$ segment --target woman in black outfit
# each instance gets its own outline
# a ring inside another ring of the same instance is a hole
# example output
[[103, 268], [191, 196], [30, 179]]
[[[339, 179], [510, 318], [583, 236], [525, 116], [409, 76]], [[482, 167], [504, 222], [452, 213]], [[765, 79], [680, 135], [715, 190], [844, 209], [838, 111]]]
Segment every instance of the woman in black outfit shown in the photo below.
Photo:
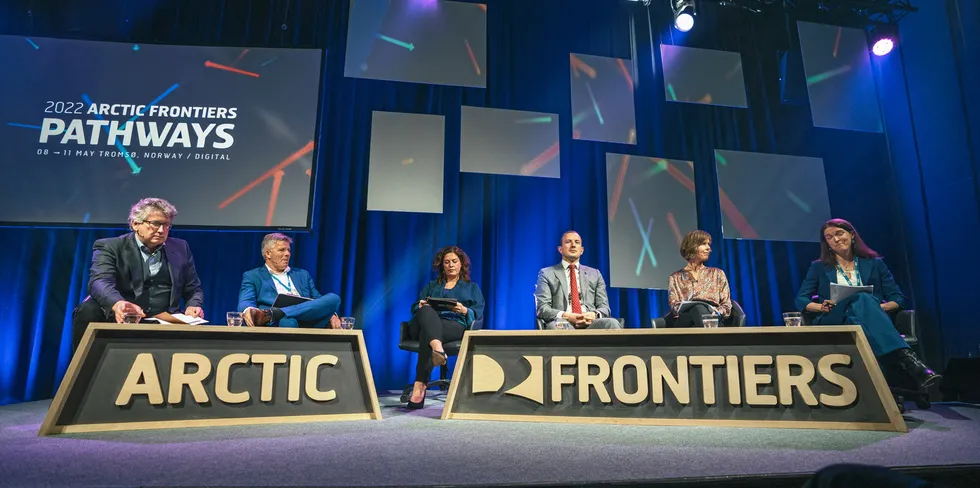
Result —
[[[419, 340], [419, 349], [415, 380], [412, 393], [407, 408], [418, 409], [423, 407], [426, 389], [433, 367], [445, 365], [448, 358], [443, 349], [443, 342], [451, 342], [461, 340], [465, 331], [482, 318], [485, 306], [484, 299], [478, 285], [470, 280], [470, 259], [459, 247], [449, 246], [440, 250], [435, 256], [432, 266], [438, 275], [437, 279], [430, 281], [420, 293], [418, 302], [412, 306], [413, 317], [409, 323], [409, 333], [412, 338]], [[437, 311], [427, 303], [429, 298], [450, 298], [458, 300], [454, 309], [445, 311]]]

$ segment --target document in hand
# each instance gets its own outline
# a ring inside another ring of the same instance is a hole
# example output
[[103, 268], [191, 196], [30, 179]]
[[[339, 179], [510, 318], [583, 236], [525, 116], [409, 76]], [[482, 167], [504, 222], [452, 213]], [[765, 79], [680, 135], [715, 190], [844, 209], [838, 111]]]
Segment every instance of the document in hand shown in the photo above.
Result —
[[289, 306], [295, 305], [306, 302], [311, 300], [311, 298], [302, 297], [297, 295], [285, 294], [279, 293], [277, 297], [271, 307], [278, 308], [283, 308]]
[[831, 283], [830, 286], [830, 298], [833, 302], [838, 303], [858, 293], [873, 293], [873, 285], [859, 286], [850, 286]]

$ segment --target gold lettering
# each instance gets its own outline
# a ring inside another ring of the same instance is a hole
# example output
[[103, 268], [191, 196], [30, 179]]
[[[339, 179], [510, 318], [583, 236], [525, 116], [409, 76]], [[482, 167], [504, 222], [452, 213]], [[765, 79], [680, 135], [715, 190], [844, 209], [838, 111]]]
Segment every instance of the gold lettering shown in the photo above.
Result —
[[[136, 357], [120, 391], [115, 401], [115, 405], [124, 406], [129, 404], [133, 395], [147, 395], [148, 400], [151, 405], [158, 405], [163, 403], [163, 394], [154, 359], [151, 353], [140, 353]], [[143, 381], [139, 382], [142, 377]]]
[[[646, 400], [649, 394], [649, 385], [646, 380], [648, 376], [646, 364], [640, 357], [632, 355], [618, 357], [612, 366], [613, 386], [613, 391], [615, 396], [621, 403], [633, 405], [638, 404]], [[625, 381], [624, 374], [626, 366], [632, 366], [636, 369], [637, 383], [637, 390], [633, 393], [627, 393], [625, 387]]]
[[247, 402], [250, 398], [249, 391], [235, 392], [230, 392], [230, 370], [233, 364], [247, 364], [249, 360], [249, 355], [242, 353], [228, 354], [220, 360], [216, 368], [215, 389], [216, 397], [221, 401], [228, 404], [235, 404]]
[[745, 388], [745, 400], [748, 405], [767, 406], [773, 406], [777, 404], [777, 399], [775, 395], [767, 394], [759, 394], [759, 386], [769, 385], [772, 381], [771, 375], [757, 372], [757, 366], [767, 366], [773, 364], [773, 358], [770, 356], [757, 356], [750, 355], [742, 357]]
[[664, 385], [665, 381], [680, 404], [685, 405], [690, 404], [690, 391], [688, 365], [687, 356], [678, 356], [676, 361], [677, 367], [677, 376], [675, 378], [661, 356], [652, 356], [650, 362], [651, 381], [653, 402], [656, 404], [664, 404]]
[[703, 400], [705, 405], [713, 405], [716, 403], [715, 394], [714, 371], [714, 366], [721, 366], [726, 363], [724, 356], [691, 356], [688, 363], [693, 366], [702, 366], [702, 378]]
[[290, 355], [289, 376], [287, 391], [287, 400], [290, 402], [298, 402], [300, 398], [300, 387], [302, 368], [302, 356], [298, 355]]
[[562, 400], [562, 385], [574, 385], [575, 378], [572, 374], [562, 374], [562, 367], [567, 366], [573, 366], [576, 362], [575, 356], [555, 356], [551, 358], [551, 379], [552, 401], [559, 404]]
[[324, 365], [334, 366], [338, 363], [338, 359], [335, 355], [323, 354], [312, 357], [306, 366], [306, 382], [305, 387], [306, 395], [312, 400], [322, 402], [329, 401], [335, 399], [337, 395], [335, 390], [322, 391], [318, 389], [318, 380], [319, 366]]
[[[211, 372], [211, 363], [204, 355], [196, 353], [174, 353], [172, 356], [171, 373], [168, 391], [168, 403], [173, 404], [178, 404], [182, 401], [183, 387], [188, 386], [195, 402], [201, 404], [209, 402], [209, 399], [202, 383]], [[197, 366], [197, 371], [190, 373], [185, 372], [189, 363]]]
[[[611, 398], [604, 384], [609, 377], [610, 369], [608, 362], [604, 359], [597, 356], [580, 356], [578, 359], [578, 372], [579, 376], [578, 387], [578, 397], [580, 403], [588, 403], [590, 396], [589, 387], [594, 388], [601, 402], [608, 404], [612, 402]], [[591, 366], [596, 366], [599, 370], [595, 375], [591, 374]]]
[[852, 405], [857, 398], [858, 393], [855, 385], [850, 379], [835, 372], [832, 368], [835, 365], [847, 366], [851, 364], [851, 359], [848, 355], [840, 354], [830, 354], [821, 358], [818, 363], [818, 370], [820, 375], [826, 380], [842, 389], [841, 395], [833, 396], [821, 393], [819, 399], [821, 404], [831, 407], [844, 407]]
[[737, 356], [730, 355], [726, 357], [726, 371], [729, 403], [732, 405], [740, 405], [742, 402], [741, 398], [740, 375]]
[[273, 390], [275, 374], [275, 365], [285, 363], [287, 358], [285, 354], [252, 354], [251, 359], [253, 364], [262, 364], [262, 375], [260, 396], [260, 400], [264, 402], [268, 402], [272, 401], [273, 395]]
[[[805, 404], [811, 406], [818, 406], [818, 402], [809, 385], [815, 377], [815, 371], [812, 362], [803, 356], [795, 355], [777, 355], [776, 359], [778, 390], [780, 405], [789, 406], [793, 404], [792, 388], [796, 387]], [[792, 375], [791, 366], [799, 366], [801, 370], [801, 375]]]

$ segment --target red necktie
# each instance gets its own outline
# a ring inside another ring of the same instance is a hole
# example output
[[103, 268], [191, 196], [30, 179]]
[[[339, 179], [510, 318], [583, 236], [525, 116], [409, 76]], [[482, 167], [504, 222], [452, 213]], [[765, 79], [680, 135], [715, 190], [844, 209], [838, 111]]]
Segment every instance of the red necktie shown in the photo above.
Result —
[[576, 265], [569, 265], [570, 277], [569, 276], [570, 284], [570, 297], [572, 312], [578, 314], [582, 313], [577, 281], [575, 269], [576, 269]]

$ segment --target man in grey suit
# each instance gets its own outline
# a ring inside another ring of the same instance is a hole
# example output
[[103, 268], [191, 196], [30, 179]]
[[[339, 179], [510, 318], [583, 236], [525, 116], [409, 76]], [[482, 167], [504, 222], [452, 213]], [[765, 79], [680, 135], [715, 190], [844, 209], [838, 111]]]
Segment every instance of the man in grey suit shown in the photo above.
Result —
[[619, 321], [611, 316], [605, 283], [598, 269], [580, 265], [579, 260], [584, 249], [580, 235], [574, 231], [567, 231], [562, 236], [558, 250], [563, 259], [559, 264], [541, 269], [538, 274], [535, 293], [536, 311], [537, 317], [544, 322], [547, 329], [555, 329], [555, 323], [560, 317], [566, 320], [576, 329], [622, 329]]

